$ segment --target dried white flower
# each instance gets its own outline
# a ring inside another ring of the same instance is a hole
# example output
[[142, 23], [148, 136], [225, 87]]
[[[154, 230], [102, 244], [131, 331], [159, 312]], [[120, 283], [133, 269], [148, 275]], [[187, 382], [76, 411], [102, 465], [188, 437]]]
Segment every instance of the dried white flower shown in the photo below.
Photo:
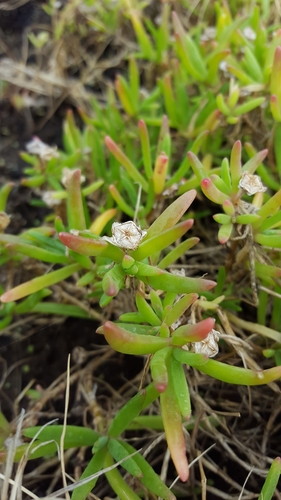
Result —
[[[62, 173], [61, 182], [65, 188], [67, 188], [70, 180], [74, 172], [74, 170], [67, 167], [65, 167], [62, 169]], [[80, 183], [83, 183], [85, 180], [86, 179], [84, 175], [81, 175], [80, 178]]]
[[87, 350], [80, 346], [76, 346], [72, 351], [72, 359], [76, 364], [81, 365], [87, 360], [89, 355]]
[[75, 236], [79, 236], [80, 235], [80, 231], [76, 229], [70, 229], [70, 233]]
[[59, 158], [59, 154], [57, 150], [57, 146], [52, 147], [46, 144], [39, 138], [35, 136], [33, 139], [26, 144], [26, 149], [28, 153], [37, 155], [44, 161], [48, 161], [52, 159], [53, 158]]
[[200, 353], [205, 355], [210, 358], [216, 356], [219, 350], [218, 344], [220, 333], [214, 329], [212, 329], [212, 330], [208, 335], [205, 340], [204, 340], [200, 342], [196, 342], [191, 344], [191, 348], [190, 350], [195, 353]]
[[42, 196], [42, 200], [46, 203], [47, 206], [51, 208], [55, 206], [60, 204], [62, 200], [54, 197], [53, 195], [57, 192], [55, 191], [45, 191]]
[[10, 216], [3, 211], [0, 211], [0, 232], [4, 231], [9, 224], [10, 224]]
[[256, 38], [256, 34], [254, 30], [250, 27], [246, 27], [243, 29], [243, 33], [246, 39], [247, 38], [249, 40], [254, 41]]
[[258, 210], [258, 208], [254, 205], [243, 200], [240, 200], [238, 205], [237, 206], [237, 214], [241, 215], [242, 214], [257, 214]]
[[246, 87], [242, 88], [240, 88], [240, 92], [239, 93], [241, 97], [246, 97], [250, 95], [251, 95], [251, 90], [250, 90]]
[[268, 189], [262, 184], [261, 178], [257, 175], [253, 174], [249, 174], [248, 172], [244, 172], [239, 182], [238, 187], [243, 189], [244, 190], [245, 190], [248, 195], [253, 195], [259, 192], [264, 192]]
[[228, 65], [226, 61], [224, 60], [222, 60], [219, 64], [219, 68], [223, 73], [226, 78], [231, 78], [232, 75], [231, 74], [228, 70]]
[[146, 236], [147, 232], [143, 230], [132, 221], [128, 221], [124, 223], [120, 223], [116, 222], [112, 224], [112, 237], [103, 236], [103, 239], [109, 242], [114, 245], [127, 250], [136, 250], [140, 244], [143, 238]]
[[217, 31], [216, 28], [217, 27], [211, 26], [206, 28], [205, 29], [202, 34], [201, 33], [200, 39], [202, 42], [206, 42], [215, 39]]
[[185, 180], [183, 178], [179, 183], [175, 183], [170, 186], [170, 187], [166, 189], [162, 192], [162, 196], [171, 197], [173, 197], [176, 192], [178, 191], [179, 187], [183, 185], [185, 182]]

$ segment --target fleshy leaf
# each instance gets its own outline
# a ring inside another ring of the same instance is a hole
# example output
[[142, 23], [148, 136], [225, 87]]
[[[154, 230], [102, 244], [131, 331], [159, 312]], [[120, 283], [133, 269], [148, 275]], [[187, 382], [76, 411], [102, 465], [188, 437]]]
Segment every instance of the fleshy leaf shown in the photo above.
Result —
[[130, 254], [137, 260], [143, 260], [147, 257], [166, 248], [180, 238], [191, 228], [193, 224], [193, 220], [189, 219], [182, 222], [173, 227], [169, 228], [161, 233], [149, 238], [146, 236], [145, 240], [141, 243], [138, 249]]
[[179, 220], [189, 207], [195, 198], [196, 194], [196, 190], [192, 190], [185, 193], [175, 200], [155, 221], [149, 228], [147, 231], [146, 241], [153, 237], [157, 235], [161, 235], [165, 231], [170, 228], [176, 225]]
[[277, 212], [281, 204], [281, 189], [280, 189], [262, 206], [258, 212], [258, 215], [261, 217], [260, 221], [253, 223], [253, 227], [258, 227], [264, 219], [271, 216]]
[[153, 177], [154, 191], [156, 195], [157, 195], [161, 194], [164, 189], [169, 160], [168, 156], [162, 153], [157, 157], [153, 173]]
[[179, 409], [182, 416], [185, 420], [189, 419], [191, 415], [191, 404], [189, 390], [185, 373], [182, 365], [173, 355], [169, 361], [169, 375], [174, 387], [175, 394], [176, 396]]
[[119, 291], [124, 285], [125, 273], [120, 264], [116, 265], [107, 272], [103, 278], [102, 283], [103, 290], [105, 294], [111, 297], [113, 297], [117, 295]]
[[219, 214], [212, 215], [214, 219], [217, 223], [225, 225], [231, 223], [231, 216], [224, 214], [219, 213]]
[[178, 328], [173, 332], [172, 337], [172, 345], [182, 346], [186, 343], [191, 342], [200, 342], [206, 338], [210, 332], [214, 328], [215, 320], [212, 318], [207, 318], [195, 324], [187, 324]]
[[171, 355], [172, 351], [172, 347], [168, 347], [158, 351], [154, 354], [150, 364], [151, 374], [155, 388], [160, 393], [164, 392], [167, 388], [168, 384], [168, 374], [166, 365], [166, 361], [167, 357]]
[[116, 462], [118, 462], [124, 458], [128, 457], [128, 459], [123, 461], [121, 465], [126, 470], [133, 476], [138, 478], [142, 478], [142, 472], [134, 460], [134, 457], [131, 457], [131, 454], [124, 447], [122, 442], [115, 439], [110, 439], [108, 443], [108, 449]]
[[136, 292], [136, 296], [135, 297], [136, 301], [136, 305], [139, 312], [143, 317], [147, 323], [151, 324], [153, 326], [159, 326], [161, 325], [161, 321], [153, 309], [140, 292]]
[[[60, 444], [60, 439], [63, 429], [63, 425], [54, 425], [46, 427], [43, 429], [38, 426], [23, 429], [23, 435], [33, 439], [40, 429], [42, 429], [36, 441], [32, 445], [26, 444], [18, 446], [15, 453], [14, 460], [15, 462], [19, 462], [29, 447], [29, 454], [28, 456], [29, 460], [45, 456], [49, 454], [53, 454], [57, 452], [57, 443]], [[84, 427], [67, 425], [64, 443], [64, 449], [73, 448], [83, 446], [93, 446], [95, 443], [99, 436], [94, 430]], [[8, 452], [7, 450], [0, 450], [0, 464], [6, 461]]]
[[218, 234], [218, 239], [221, 244], [223, 244], [227, 243], [227, 242], [231, 236], [231, 234], [233, 230], [233, 224], [231, 223], [227, 224], [225, 224], [220, 227]]
[[79, 264], [72, 264], [63, 268], [49, 273], [45, 275], [35, 278], [12, 289], [8, 291], [1, 296], [1, 302], [11, 302], [19, 299], [55, 284], [66, 279], [76, 272], [82, 268]]
[[258, 496], [258, 500], [271, 500], [273, 497], [275, 490], [277, 489], [280, 476], [281, 472], [281, 459], [280, 457], [276, 457], [273, 461], [270, 468], [268, 473], [264, 484], [259, 497]]
[[169, 273], [165, 271], [159, 270], [161, 273], [146, 276], [139, 273], [136, 274], [143, 282], [155, 289], [162, 290], [168, 292], [174, 292], [178, 294], [198, 293], [209, 290], [216, 286], [216, 284], [214, 281], [198, 278], [192, 278], [174, 275]]
[[108, 135], [105, 138], [105, 143], [108, 148], [117, 160], [126, 170], [130, 176], [136, 183], [140, 184], [145, 192], [149, 191], [148, 190], [148, 184], [144, 177], [140, 173], [131, 161], [126, 155], [112, 139]]
[[188, 294], [183, 296], [180, 300], [173, 304], [172, 309], [168, 312], [167, 313], [165, 319], [165, 323], [169, 326], [173, 326], [171, 325], [181, 317], [191, 304], [193, 304], [198, 297], [199, 296], [195, 293], [191, 293], [193, 294]]
[[8, 244], [6, 248], [8, 249], [41, 261], [46, 262], [57, 264], [67, 264], [72, 261], [66, 255], [60, 254], [56, 252], [52, 252], [48, 250], [24, 243], [18, 242], [20, 243], [12, 243]]
[[203, 354], [190, 352], [186, 350], [178, 348], [174, 348], [173, 353], [173, 355], [180, 363], [185, 364], [188, 366], [194, 366], [198, 367], [199, 371], [201, 366], [206, 364], [207, 363], [209, 358]]
[[246, 385], [251, 386], [267, 384], [281, 377], [281, 366], [277, 366], [263, 371], [262, 370], [258, 371], [251, 370], [221, 363], [221, 362], [209, 359], [207, 363], [203, 365], [198, 366], [198, 369], [203, 372], [214, 378], [231, 384], [240, 385]]
[[192, 168], [194, 173], [196, 176], [199, 183], [205, 178], [207, 177], [207, 172], [203, 165], [197, 157], [192, 151], [189, 151], [187, 154], [188, 157]]
[[145, 390], [141, 390], [122, 407], [114, 418], [110, 426], [108, 431], [108, 435], [112, 437], [119, 437], [126, 429], [129, 424], [139, 415], [142, 410], [145, 399]]
[[208, 178], [205, 178], [200, 182], [201, 188], [206, 197], [215, 203], [223, 205], [221, 204], [228, 199], [228, 195], [227, 195], [218, 189], [212, 181]]
[[254, 237], [255, 241], [261, 245], [274, 248], [281, 248], [281, 231], [276, 231], [275, 233], [273, 232], [270, 234], [258, 234]]
[[59, 233], [59, 237], [61, 242], [70, 249], [80, 254], [90, 256], [96, 256], [101, 255], [105, 257], [109, 258], [118, 263], [121, 262], [124, 256], [124, 252], [120, 248], [116, 247], [101, 239], [102, 238], [97, 239], [87, 238], [81, 236], [77, 236], [70, 233]]
[[97, 329], [97, 333], [102, 333], [108, 342], [114, 350], [127, 354], [141, 355], [154, 353], [163, 348], [171, 345], [171, 338], [163, 338], [146, 335], [136, 335], [122, 328], [110, 321], [107, 321], [103, 326]]
[[270, 88], [271, 94], [276, 95], [280, 103], [281, 100], [280, 80], [281, 74], [281, 47], [279, 46], [278, 45], [275, 52], [271, 75]]
[[114, 463], [113, 459], [109, 453], [107, 453], [104, 464], [107, 470], [105, 473], [108, 482], [117, 496], [121, 500], [128, 500], [126, 499], [135, 500], [142, 500], [134, 491], [125, 480], [116, 467], [114, 467]]
[[191, 248], [199, 242], [199, 238], [193, 237], [185, 240], [178, 245], [174, 248], [158, 263], [158, 267], [162, 269], [166, 268], [172, 264], [188, 251]]
[[84, 213], [82, 197], [80, 184], [81, 174], [81, 170], [75, 170], [72, 175], [70, 179], [67, 187], [68, 195], [68, 213], [69, 225], [70, 229], [82, 230], [86, 229], [85, 215]]
[[104, 228], [107, 223], [116, 215], [117, 211], [117, 209], [113, 208], [107, 210], [99, 215], [92, 223], [90, 227], [90, 231], [95, 234], [100, 235]]
[[238, 187], [239, 181], [241, 178], [242, 173], [241, 158], [241, 141], [236, 141], [232, 149], [231, 154], [230, 163], [230, 167], [232, 182], [232, 194], [236, 194]]
[[[141, 470], [143, 475], [143, 477], [139, 479], [143, 485], [156, 495], [164, 500], [176, 500], [176, 498], [170, 489], [161, 481], [160, 477], [156, 474], [154, 470], [139, 452], [132, 457]], [[131, 453], [135, 453], [136, 450], [126, 441], [122, 443], [125, 448]]]
[[172, 383], [168, 383], [168, 387], [160, 396], [161, 411], [167, 442], [171, 456], [179, 476], [182, 481], [186, 481], [188, 479], [189, 473], [188, 463], [186, 453], [186, 448], [182, 425], [182, 418], [175, 393], [174, 388]]
[[[106, 447], [102, 447], [104, 448], [99, 449], [90, 460], [79, 479], [82, 480], [87, 478], [103, 469], [104, 461], [107, 451]], [[94, 488], [99, 477], [98, 478], [98, 474], [95, 478], [80, 486], [75, 488], [71, 496], [71, 500], [82, 500], [86, 499], [92, 490]]]

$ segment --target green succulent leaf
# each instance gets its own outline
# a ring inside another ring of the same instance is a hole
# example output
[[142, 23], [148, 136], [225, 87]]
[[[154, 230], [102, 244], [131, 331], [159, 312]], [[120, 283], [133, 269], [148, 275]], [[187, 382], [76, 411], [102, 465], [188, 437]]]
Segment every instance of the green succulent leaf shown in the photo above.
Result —
[[[108, 443], [108, 449], [110, 453], [116, 462], [122, 461], [122, 467], [130, 473], [134, 477], [140, 478], [144, 475], [134, 459], [124, 446], [122, 441], [118, 441], [117, 439], [113, 439], [111, 438]], [[127, 457], [129, 458], [126, 460], [122, 460]]]
[[147, 257], [152, 255], [166, 248], [180, 238], [190, 229], [193, 224], [193, 220], [189, 219], [182, 222], [164, 231], [160, 234], [155, 235], [154, 237], [150, 237], [146, 236], [145, 240], [141, 243], [138, 249], [130, 254], [137, 260], [143, 260]]
[[[79, 479], [81, 481], [101, 471], [104, 467], [104, 462], [107, 451], [106, 447], [103, 447], [96, 452], [90, 460]], [[98, 474], [95, 478], [82, 485], [75, 488], [71, 496], [71, 500], [85, 500], [95, 486], [99, 477]]]
[[108, 343], [117, 351], [122, 353], [135, 355], [142, 354], [149, 354], [157, 352], [158, 350], [171, 345], [171, 339], [152, 336], [150, 335], [138, 335], [121, 328], [116, 324], [108, 320], [103, 326], [97, 329], [97, 333], [103, 333]]
[[157, 268], [153, 268], [156, 270], [158, 269], [158, 273], [147, 275], [142, 274], [142, 271], [137, 273], [136, 276], [142, 281], [153, 288], [161, 290], [168, 292], [174, 292], [180, 294], [199, 293], [204, 291], [209, 290], [214, 287], [216, 283], [210, 280], [191, 278], [181, 276], [173, 275], [165, 271], [163, 271]]
[[119, 437], [126, 429], [129, 424], [139, 415], [142, 410], [144, 404], [145, 398], [145, 390], [142, 390], [139, 392], [122, 407], [114, 418], [110, 426], [108, 431], [108, 435], [112, 437]]
[[[132, 457], [142, 472], [142, 478], [140, 478], [141, 483], [150, 491], [164, 500], [176, 500], [175, 496], [172, 492], [161, 480], [154, 470], [139, 452]], [[127, 442], [123, 442], [123, 446], [126, 448], [129, 453], [133, 454], [136, 450]]]
[[72, 264], [60, 269], [56, 271], [51, 272], [48, 274], [35, 278], [12, 289], [8, 291], [1, 296], [1, 302], [9, 302], [17, 300], [26, 296], [53, 285], [68, 278], [73, 274], [81, 269], [81, 266], [78, 264]]
[[147, 235], [145, 241], [147, 241], [152, 238], [156, 236], [161, 236], [163, 232], [175, 226], [179, 220], [183, 215], [189, 207], [195, 198], [196, 194], [196, 190], [192, 190], [185, 193], [176, 199], [155, 221], [149, 228], [147, 231]]
[[256, 371], [225, 364], [218, 361], [213, 360], [209, 359], [207, 363], [198, 367], [199, 370], [217, 379], [231, 384], [240, 385], [248, 385], [250, 386], [267, 384], [281, 377], [281, 366], [279, 366], [262, 371], [262, 370]]

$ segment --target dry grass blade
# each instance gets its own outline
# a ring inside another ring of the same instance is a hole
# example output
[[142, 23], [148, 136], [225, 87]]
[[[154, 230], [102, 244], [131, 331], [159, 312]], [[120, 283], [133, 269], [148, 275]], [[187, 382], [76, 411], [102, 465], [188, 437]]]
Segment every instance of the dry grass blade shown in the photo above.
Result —
[[[40, 500], [38, 496], [33, 493], [28, 489], [21, 485], [20, 490], [31, 498], [35, 500]], [[17, 485], [15, 484], [17, 483], [13, 480], [12, 479], [8, 479], [8, 483], [13, 486]], [[0, 479], [5, 479], [5, 477], [4, 475], [0, 473]]]
[[[207, 469], [212, 472], [218, 475], [233, 489], [233, 488], [240, 492], [241, 489], [241, 485], [229, 477], [229, 476], [224, 469], [219, 466], [212, 461], [205, 458], [204, 459], [203, 457], [202, 462]], [[243, 490], [246, 494], [250, 494], [250, 491], [246, 490], [245, 489]]]
[[[207, 453], [213, 448], [217, 445], [214, 443], [203, 452], [198, 455], [189, 465], [189, 469], [190, 468], [198, 461]], [[171, 490], [178, 481], [179, 479], [179, 477], [177, 477], [170, 486], [170, 488]]]
[[[5, 443], [8, 447], [8, 452], [5, 470], [3, 486], [2, 491], [1, 500], [8, 500], [8, 496], [9, 486], [10, 482], [9, 481], [11, 477], [13, 468], [13, 463], [15, 452], [17, 447], [20, 442], [21, 432], [23, 422], [25, 414], [24, 410], [22, 410], [17, 424], [16, 432], [14, 437], [9, 438], [9, 444]], [[14, 487], [13, 486], [13, 491], [20, 490], [22, 476], [18, 475], [17, 476]], [[12, 495], [13, 497], [13, 492]]]
[[49, 72], [37, 70], [38, 68], [27, 66], [22, 63], [18, 63], [8, 58], [3, 58], [0, 63], [1, 78], [5, 81], [17, 86], [42, 95], [50, 96], [54, 98], [60, 97], [64, 90], [71, 88], [76, 82], [67, 81]]
[[22, 6], [30, 1], [31, 0], [9, 0], [8, 2], [4, 2], [0, 4], [0, 10], [4, 10], [7, 11], [14, 10]]
[[227, 316], [230, 321], [235, 325], [240, 327], [252, 333], [256, 333], [260, 335], [264, 336], [275, 341], [276, 342], [281, 343], [281, 333], [277, 331], [263, 325], [260, 325], [256, 323], [246, 321], [239, 317], [234, 315], [233, 313], [227, 312]]
[[42, 498], [41, 500], [45, 500], [53, 498], [57, 498], [66, 493], [70, 492], [83, 485], [86, 484], [96, 478], [113, 469], [114, 469], [120, 465], [125, 461], [137, 454], [141, 452], [141, 449], [140, 449], [129, 455], [117, 462], [112, 466], [106, 468], [88, 477], [64, 488], [62, 488], [51, 494], [47, 497]]
[[259, 290], [265, 291], [268, 294], [279, 299], [281, 299], [281, 294], [276, 292], [276, 291], [270, 289], [261, 285], [259, 285]]
[[201, 498], [202, 500], [206, 500], [206, 488], [207, 480], [206, 475], [204, 469], [202, 460], [200, 458], [199, 463], [199, 467], [201, 479]]
[[[57, 420], [53, 420], [44, 425], [36, 434], [30, 443], [28, 447], [20, 461], [17, 470], [11, 494], [9, 500], [21, 499], [22, 485], [22, 481], [25, 467], [27, 463], [30, 449], [32, 444], [34, 443], [40, 433], [41, 433], [42, 429], [55, 422]], [[16, 438], [18, 432], [21, 433], [21, 426], [19, 431], [19, 426], [18, 425], [16, 435], [14, 439]], [[40, 443], [38, 447], [33, 450], [34, 451], [41, 446], [47, 443]], [[25, 414], [22, 410], [22, 417], [23, 419]], [[59, 448], [58, 453], [59, 455]]]
[[238, 500], [242, 500], [242, 495], [243, 495], [246, 484], [249, 478], [252, 473], [252, 470], [250, 470], [245, 480], [241, 491], [239, 496]]
[[[66, 474], [64, 456], [64, 442], [66, 433], [67, 425], [67, 419], [69, 403], [70, 381], [70, 355], [68, 355], [67, 366], [67, 379], [66, 384], [65, 405], [63, 427], [60, 442], [61, 468], [63, 484], [65, 489], [67, 488]], [[70, 497], [68, 492], [66, 489], [65, 497], [66, 495], [66, 500], [70, 500]]]

